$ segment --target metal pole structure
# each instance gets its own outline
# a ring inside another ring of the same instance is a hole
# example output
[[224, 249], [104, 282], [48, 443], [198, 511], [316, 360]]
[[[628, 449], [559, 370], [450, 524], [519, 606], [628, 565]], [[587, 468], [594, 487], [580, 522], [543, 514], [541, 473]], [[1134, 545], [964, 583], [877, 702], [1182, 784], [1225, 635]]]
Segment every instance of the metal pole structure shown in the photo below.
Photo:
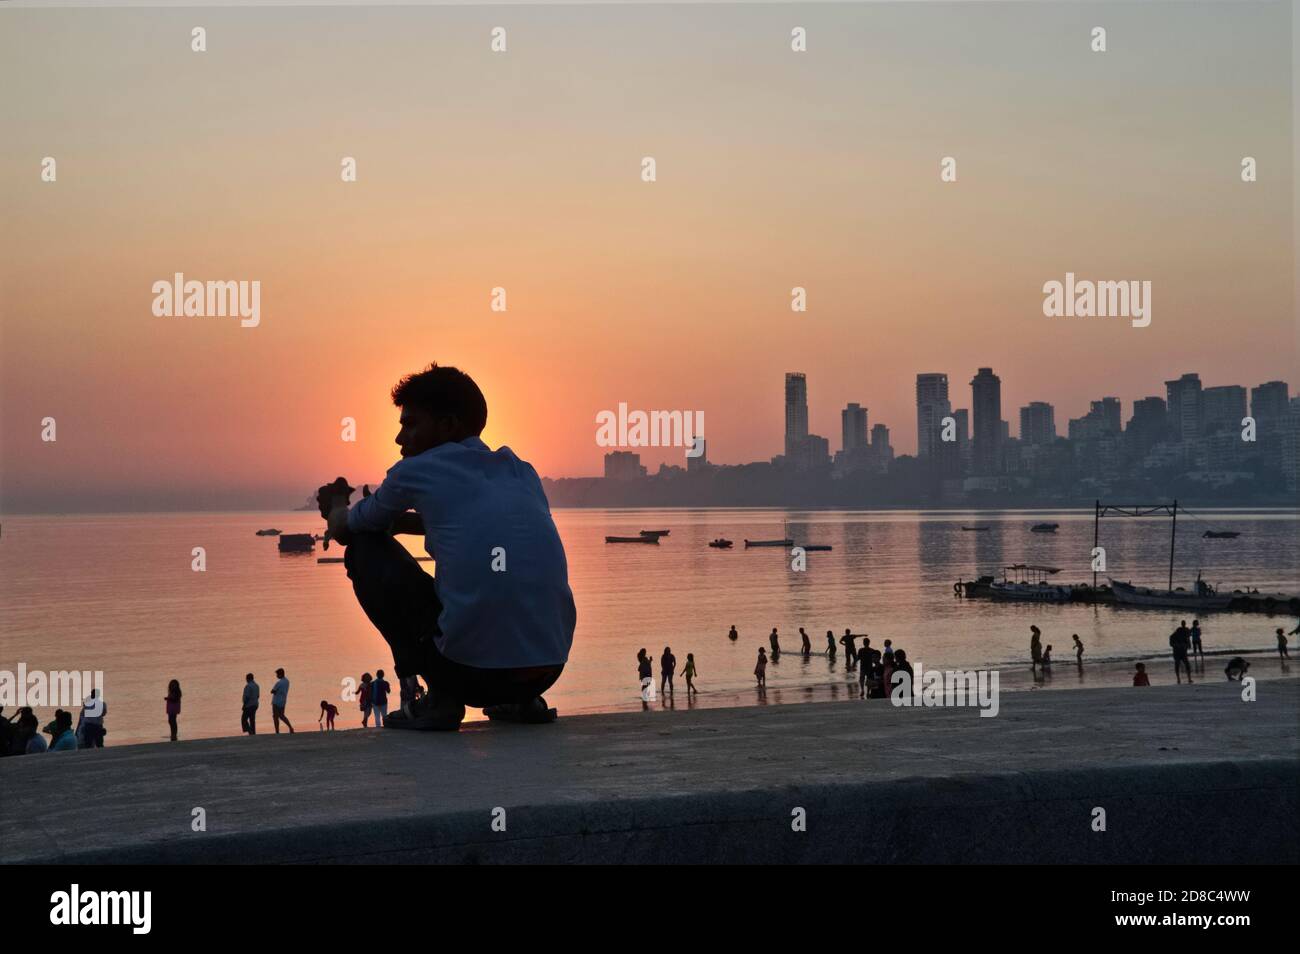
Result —
[[1099, 524], [1101, 509], [1100, 501], [1095, 499], [1094, 543], [1093, 562], [1094, 569], [1093, 572], [1093, 589], [1095, 590], [1097, 586], [1096, 555], [1096, 550], [1099, 545]]
[[1172, 582], [1175, 553], [1176, 519], [1177, 509], [1177, 500], [1173, 501], [1171, 531], [1170, 563], [1169, 568], [1169, 590], [1173, 590]]

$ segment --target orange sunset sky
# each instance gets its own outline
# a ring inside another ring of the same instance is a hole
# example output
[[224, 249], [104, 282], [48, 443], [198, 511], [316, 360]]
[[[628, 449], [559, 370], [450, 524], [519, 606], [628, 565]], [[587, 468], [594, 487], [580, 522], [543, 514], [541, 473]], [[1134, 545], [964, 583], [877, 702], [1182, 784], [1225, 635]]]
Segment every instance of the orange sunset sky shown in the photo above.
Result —
[[[0, 241], [0, 508], [6, 511], [296, 505], [334, 475], [373, 481], [395, 460], [392, 383], [433, 359], [469, 370], [489, 397], [488, 443], [507, 443], [549, 477], [600, 473], [595, 414], [617, 408], [704, 410], [710, 460], [736, 464], [780, 453], [784, 371], [808, 374], [811, 429], [839, 445], [841, 407], [857, 400], [903, 454], [915, 451], [915, 373], [948, 372], [955, 407], [969, 407], [969, 378], [988, 365], [1003, 378], [1003, 418], [1033, 399], [1055, 403], [1059, 432], [1095, 398], [1164, 396], [1163, 380], [1197, 370], [1206, 386], [1288, 380], [1296, 389], [1290, 8], [1284, 4], [964, 4], [49, 10], [0, 10], [0, 178], [5, 223]], [[1041, 285], [1070, 271], [1083, 278], [1153, 282], [1153, 324], [1138, 330], [1122, 319], [1046, 319]], [[151, 286], [178, 271], [193, 279], [261, 281], [261, 326], [241, 329], [237, 319], [154, 317]], [[489, 51], [490, 28], [507, 27], [508, 53]], [[957, 158], [958, 182], [939, 182], [940, 157]], [[1109, 52], [1089, 50], [1094, 24], [1107, 26]], [[1241, 156], [1258, 159], [1259, 182], [1240, 181]], [[808, 313], [790, 312], [790, 289], [808, 288]], [[790, 52], [793, 25], [808, 29], [808, 52]], [[342, 157], [357, 158], [358, 182], [339, 181]], [[656, 158], [658, 182], [640, 181], [641, 157]], [[488, 309], [493, 287], [507, 289], [507, 313]], [[358, 420], [358, 441], [340, 441], [342, 417]], [[207, 29], [207, 53], [189, 49], [194, 25]], [[40, 181], [44, 156], [57, 158], [57, 182]], [[43, 417], [57, 419], [57, 442], [41, 442]], [[679, 452], [644, 453], [651, 468]]]

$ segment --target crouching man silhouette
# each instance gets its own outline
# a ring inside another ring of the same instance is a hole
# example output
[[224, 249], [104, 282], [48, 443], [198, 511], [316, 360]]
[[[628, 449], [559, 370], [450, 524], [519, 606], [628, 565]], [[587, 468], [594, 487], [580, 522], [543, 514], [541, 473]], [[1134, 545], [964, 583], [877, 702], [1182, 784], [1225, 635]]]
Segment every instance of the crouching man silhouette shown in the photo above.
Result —
[[[392, 390], [392, 402], [400, 409], [398, 443], [401, 455], [378, 488], [349, 508], [352, 489], [342, 478], [320, 488], [316, 497], [331, 539], [346, 547], [344, 563], [360, 606], [391, 647], [396, 672], [405, 686], [422, 677], [429, 691], [416, 698], [410, 693], [399, 711], [388, 714], [384, 728], [455, 731], [462, 724], [466, 705], [481, 708], [490, 719], [535, 723], [556, 719], [541, 695], [559, 679], [571, 647], [577, 612], [568, 582], [566, 556], [535, 469], [504, 446], [492, 451], [479, 437], [487, 422], [487, 405], [481, 390], [468, 375], [453, 367], [433, 365], [403, 378]], [[435, 562], [435, 576], [429, 576], [393, 534], [423, 534], [426, 550]]]

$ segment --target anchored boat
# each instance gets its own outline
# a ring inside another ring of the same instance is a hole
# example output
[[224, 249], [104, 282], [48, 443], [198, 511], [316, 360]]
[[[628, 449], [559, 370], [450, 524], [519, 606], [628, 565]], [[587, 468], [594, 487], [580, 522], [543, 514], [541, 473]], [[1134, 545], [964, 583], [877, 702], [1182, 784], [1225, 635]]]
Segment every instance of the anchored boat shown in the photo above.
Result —
[[659, 541], [659, 536], [605, 536], [605, 543], [620, 543], [649, 544], [658, 545]]
[[1129, 582], [1122, 582], [1111, 578], [1110, 582], [1116, 603], [1124, 605], [1154, 607], [1169, 607], [1200, 611], [1226, 609], [1234, 598], [1232, 594], [1220, 594], [1209, 584], [1203, 581], [1198, 574], [1192, 592], [1182, 588], [1170, 589], [1159, 589], [1135, 586]]
[[670, 534], [670, 530], [642, 530], [638, 533], [644, 537], [664, 537]]
[[1004, 568], [1004, 580], [988, 585], [989, 595], [996, 600], [1006, 600], [1053, 603], [1070, 601], [1072, 597], [1071, 586], [1048, 583], [1047, 578], [1059, 572], [1061, 568], [1026, 564], [1014, 564]]
[[723, 549], [727, 549], [733, 547], [733, 541], [723, 538], [717, 538], [709, 543], [708, 546], [712, 548]]
[[1040, 533], [1055, 533], [1059, 527], [1059, 523], [1039, 523], [1041, 524], [1036, 524], [1031, 527], [1031, 532]]
[[790, 547], [794, 545], [793, 539], [773, 540], [766, 540], [752, 541], [745, 538], [744, 543], [745, 548], [758, 547]]

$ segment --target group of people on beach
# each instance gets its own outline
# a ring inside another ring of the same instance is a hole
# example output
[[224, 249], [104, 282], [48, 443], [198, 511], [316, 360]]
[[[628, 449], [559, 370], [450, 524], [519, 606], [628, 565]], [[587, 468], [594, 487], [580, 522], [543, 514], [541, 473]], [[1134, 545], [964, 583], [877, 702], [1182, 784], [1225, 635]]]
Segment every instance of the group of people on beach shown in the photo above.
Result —
[[[674, 694], [674, 678], [678, 661], [669, 646], [665, 646], [660, 659], [660, 696], [670, 696]], [[649, 690], [653, 688], [653, 663], [645, 648], [640, 648], [637, 657], [637, 671], [641, 686], [643, 701], [648, 701], [650, 695]], [[688, 699], [694, 694], [698, 694], [694, 681], [698, 673], [693, 653], [687, 653], [686, 661], [683, 667], [683, 675], [685, 679]]]
[[[53, 719], [38, 731], [39, 720], [31, 706], [19, 707], [12, 716], [6, 716], [0, 706], [0, 756], [35, 754], [53, 751], [65, 751], [89, 748], [102, 748], [106, 731], [103, 724], [108, 707], [97, 688], [84, 700], [75, 728], [72, 721], [72, 712], [60, 708], [56, 709]], [[48, 743], [43, 736], [49, 736]]]

